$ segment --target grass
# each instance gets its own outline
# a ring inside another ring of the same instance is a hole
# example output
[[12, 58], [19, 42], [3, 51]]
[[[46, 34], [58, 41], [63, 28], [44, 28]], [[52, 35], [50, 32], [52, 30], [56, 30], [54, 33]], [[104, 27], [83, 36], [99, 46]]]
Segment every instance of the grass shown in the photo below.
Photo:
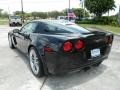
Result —
[[8, 21], [0, 21], [0, 25], [4, 25], [8, 24]]
[[8, 24], [8, 19], [4, 18], [5, 19], [0, 18], [0, 25], [3, 25]]
[[120, 27], [118, 27], [107, 25], [101, 25], [89, 24], [79, 24], [79, 25], [84, 27], [87, 28], [97, 28], [101, 30], [105, 30], [110, 31], [114, 33], [119, 33], [120, 35]]

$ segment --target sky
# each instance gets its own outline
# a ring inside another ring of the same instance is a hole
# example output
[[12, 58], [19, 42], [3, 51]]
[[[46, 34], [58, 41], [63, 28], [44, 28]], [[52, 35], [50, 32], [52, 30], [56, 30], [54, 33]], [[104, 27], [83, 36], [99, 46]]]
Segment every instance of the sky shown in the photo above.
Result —
[[[23, 0], [24, 6], [23, 4], [24, 8], [25, 13], [26, 12], [39, 11], [43, 12], [56, 10], [59, 11], [63, 11], [61, 10], [65, 9], [69, 7], [68, 1], [70, 0]], [[6, 11], [10, 13], [14, 12], [15, 11], [20, 11], [21, 9], [21, 0], [0, 0], [0, 8], [4, 9], [4, 11]], [[80, 0], [71, 0], [71, 8], [77, 8], [81, 7]], [[115, 0], [115, 3], [116, 7], [114, 12], [114, 10], [110, 11], [110, 15], [115, 15], [119, 10], [120, 0]]]

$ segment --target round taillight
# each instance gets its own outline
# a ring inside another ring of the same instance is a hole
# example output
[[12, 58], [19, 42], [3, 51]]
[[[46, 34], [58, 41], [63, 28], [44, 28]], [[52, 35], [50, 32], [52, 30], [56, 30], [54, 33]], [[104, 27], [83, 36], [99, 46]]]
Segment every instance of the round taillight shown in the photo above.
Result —
[[113, 40], [112, 36], [110, 36], [109, 39], [109, 43], [111, 44]]
[[68, 41], [64, 43], [63, 46], [63, 50], [66, 52], [70, 51], [72, 48], [72, 43]]
[[107, 36], [106, 38], [106, 42], [107, 44], [111, 44], [113, 40], [112, 36]]
[[85, 43], [81, 40], [78, 40], [75, 44], [75, 48], [78, 49], [79, 49], [83, 48], [84, 44]]
[[109, 43], [109, 37], [106, 37], [105, 40], [106, 43]]

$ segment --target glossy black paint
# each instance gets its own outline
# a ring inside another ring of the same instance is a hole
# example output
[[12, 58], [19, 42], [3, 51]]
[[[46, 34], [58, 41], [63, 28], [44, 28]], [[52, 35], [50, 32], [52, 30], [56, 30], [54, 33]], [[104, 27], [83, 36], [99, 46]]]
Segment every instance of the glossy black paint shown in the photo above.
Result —
[[[106, 44], [105, 41], [105, 37], [108, 36], [112, 36], [113, 38], [113, 34], [104, 32], [95, 31], [91, 31], [88, 33], [82, 33], [78, 34], [72, 33], [70, 34], [64, 33], [48, 34], [47, 32], [45, 33], [31, 33], [27, 34], [25, 33], [21, 33], [21, 31], [15, 30], [12, 31], [7, 34], [10, 35], [12, 39], [12, 41], [15, 47], [19, 48], [23, 53], [28, 54], [29, 52], [30, 47], [35, 47], [37, 50], [42, 60], [43, 66], [44, 66], [44, 70], [47, 75], [49, 73], [54, 74], [58, 74], [68, 72], [75, 70], [77, 70], [87, 66], [90, 66], [94, 64], [102, 61], [107, 58], [110, 51], [111, 47], [112, 44]], [[65, 52], [62, 50], [62, 46], [64, 42], [69, 41], [70, 41], [74, 44], [79, 39], [83, 40], [85, 43], [84, 48], [77, 50], [75, 49], [69, 52]], [[96, 58], [92, 58], [90, 54], [90, 50], [94, 49], [96, 48], [100, 48], [101, 52], [101, 56]], [[48, 47], [52, 48], [53, 51], [51, 52], [46, 52], [44, 51], [44, 47]], [[33, 21], [34, 23], [38, 23], [38, 24], [42, 22], [43, 21]], [[43, 23], [45, 23], [44, 21]]]

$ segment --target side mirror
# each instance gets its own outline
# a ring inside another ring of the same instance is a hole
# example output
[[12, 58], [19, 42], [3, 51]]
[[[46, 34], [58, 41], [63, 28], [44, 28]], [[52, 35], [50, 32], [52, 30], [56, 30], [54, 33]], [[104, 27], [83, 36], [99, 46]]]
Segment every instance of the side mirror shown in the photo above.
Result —
[[15, 33], [19, 33], [21, 31], [18, 29], [14, 29], [13, 32]]

